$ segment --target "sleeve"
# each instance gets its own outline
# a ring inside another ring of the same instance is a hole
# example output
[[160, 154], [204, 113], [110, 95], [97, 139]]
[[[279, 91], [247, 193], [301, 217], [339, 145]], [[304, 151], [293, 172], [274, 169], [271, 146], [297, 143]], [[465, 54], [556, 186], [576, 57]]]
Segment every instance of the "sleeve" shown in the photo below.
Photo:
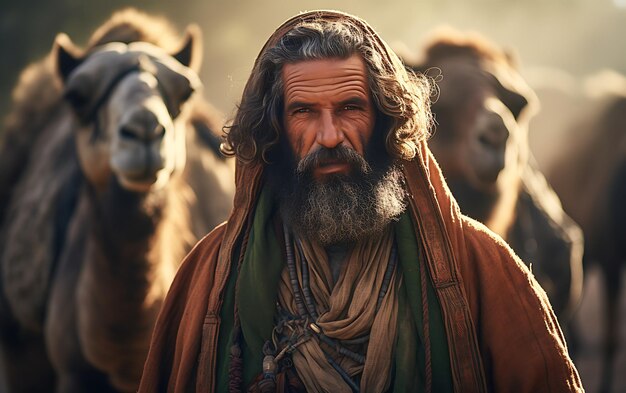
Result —
[[477, 334], [489, 390], [497, 392], [584, 392], [577, 370], [569, 356], [564, 338], [546, 294], [528, 269], [503, 240], [475, 221], [466, 220], [466, 238], [467, 254], [461, 264], [460, 269]]
[[199, 241], [183, 261], [169, 290], [156, 322], [138, 393], [171, 392], [181, 392], [186, 391], [195, 384], [195, 367], [201, 344], [203, 323], [207, 309], [209, 295], [213, 286], [213, 278], [220, 245], [225, 225], [221, 225]]

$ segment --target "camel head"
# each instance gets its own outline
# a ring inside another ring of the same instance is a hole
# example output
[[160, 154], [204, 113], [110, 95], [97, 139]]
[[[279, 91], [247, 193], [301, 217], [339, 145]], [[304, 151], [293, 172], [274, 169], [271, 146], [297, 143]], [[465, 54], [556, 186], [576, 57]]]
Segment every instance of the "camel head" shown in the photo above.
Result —
[[505, 198], [510, 209], [519, 189], [521, 172], [528, 159], [527, 125], [538, 106], [537, 97], [520, 75], [514, 53], [509, 50], [501, 48], [475, 32], [462, 32], [450, 27], [441, 27], [432, 32], [426, 44], [417, 56], [403, 46], [399, 46], [396, 50], [407, 66], [417, 73], [424, 74], [435, 82], [439, 92], [432, 106], [436, 125], [429, 146], [441, 167], [446, 180], [463, 212], [484, 222], [497, 205], [502, 206]]
[[113, 177], [123, 187], [132, 192], [146, 192], [153, 188], [163, 187], [175, 172], [182, 170], [185, 163], [185, 129], [180, 115], [192, 95], [201, 85], [196, 73], [190, 66], [197, 70], [198, 62], [194, 45], [198, 45], [199, 37], [198, 30], [188, 30], [186, 38], [179, 51], [171, 54], [156, 46], [143, 42], [133, 42], [129, 44], [114, 42], [99, 46], [82, 54], [63, 33], [57, 37], [54, 47], [58, 71], [64, 83], [64, 98], [70, 104], [78, 124], [76, 143], [82, 169], [88, 181], [98, 189], [106, 187]]
[[502, 96], [515, 94], [502, 87], [492, 75], [470, 63], [458, 59], [445, 62], [440, 65], [443, 77], [439, 84], [440, 94], [433, 107], [437, 124], [436, 130], [430, 142], [430, 147], [441, 165], [445, 175], [452, 185], [458, 185], [485, 194], [492, 194], [498, 192], [504, 171], [515, 171], [520, 164], [520, 143], [526, 143], [522, 137], [514, 112]]

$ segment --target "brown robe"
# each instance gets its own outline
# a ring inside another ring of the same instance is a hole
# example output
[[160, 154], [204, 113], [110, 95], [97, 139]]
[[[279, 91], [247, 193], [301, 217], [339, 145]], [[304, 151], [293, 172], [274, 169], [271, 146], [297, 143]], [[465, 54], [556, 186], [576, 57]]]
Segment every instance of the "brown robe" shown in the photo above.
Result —
[[[502, 240], [479, 223], [461, 214], [426, 143], [422, 140], [417, 156], [411, 161], [402, 162], [410, 196], [409, 210], [417, 231], [416, 236], [425, 251], [426, 264], [441, 307], [448, 341], [454, 388], [458, 392], [583, 392], [582, 384], [565, 346], [564, 339], [546, 295], [527, 268]], [[156, 325], [139, 392], [214, 392], [216, 381], [216, 357], [221, 305], [226, 284], [236, 246], [248, 229], [248, 219], [262, 186], [264, 165], [237, 162], [235, 206], [228, 221], [203, 238], [185, 259], [170, 290]], [[270, 45], [296, 23], [307, 18], [320, 17], [328, 19], [355, 18], [342, 13], [317, 11], [300, 15], [288, 21], [271, 37], [266, 46]], [[386, 58], [394, 56], [384, 42], [376, 37]], [[375, 34], [364, 22], [360, 22], [369, 34]]]

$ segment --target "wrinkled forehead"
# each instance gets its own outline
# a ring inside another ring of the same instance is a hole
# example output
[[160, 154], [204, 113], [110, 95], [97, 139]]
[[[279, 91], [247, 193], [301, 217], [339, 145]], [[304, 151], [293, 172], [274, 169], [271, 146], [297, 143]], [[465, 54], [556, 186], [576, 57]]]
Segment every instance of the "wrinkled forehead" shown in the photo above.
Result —
[[349, 94], [366, 99], [369, 95], [367, 71], [364, 61], [360, 55], [355, 54], [347, 58], [331, 58], [299, 61], [285, 64], [282, 71], [285, 101], [292, 101], [321, 94], [331, 94], [339, 96]]

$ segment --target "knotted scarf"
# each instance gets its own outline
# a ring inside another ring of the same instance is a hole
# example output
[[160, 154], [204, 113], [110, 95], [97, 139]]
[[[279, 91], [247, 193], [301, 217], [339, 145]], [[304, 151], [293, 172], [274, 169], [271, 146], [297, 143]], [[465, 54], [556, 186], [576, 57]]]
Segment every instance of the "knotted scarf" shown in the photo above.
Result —
[[[244, 380], [244, 386], [248, 386], [261, 372], [264, 343], [270, 338], [275, 324], [276, 304], [283, 292], [279, 288], [284, 285], [285, 253], [274, 219], [278, 211], [274, 197], [266, 186], [258, 199], [247, 245], [239, 273], [234, 265], [229, 279], [220, 316], [222, 321], [218, 341], [217, 366], [217, 392], [228, 392], [229, 349], [232, 343], [233, 312], [236, 301], [241, 321]], [[423, 392], [426, 367], [423, 340], [423, 312], [421, 292], [419, 252], [414, 228], [406, 212], [390, 228], [387, 235], [396, 239], [398, 251], [398, 264], [394, 283], [395, 289], [389, 288], [386, 297], [389, 302], [395, 298], [394, 313], [385, 319], [381, 318], [376, 323], [397, 331], [390, 346], [386, 339], [371, 339], [375, 346], [368, 346], [367, 358], [376, 364], [375, 374], [370, 376], [363, 372], [361, 386], [367, 385], [365, 391]], [[432, 391], [443, 392], [452, 392], [452, 382], [447, 342], [440, 307], [430, 283], [427, 292], [431, 353]], [[326, 328], [341, 334], [340, 322], [333, 326], [330, 312], [326, 314]], [[348, 261], [342, 273], [344, 280], [349, 277], [348, 270], [358, 270]], [[336, 292], [350, 293], [348, 289], [339, 290], [343, 285], [340, 278], [328, 299]], [[380, 268], [383, 276], [388, 258], [387, 253]], [[333, 276], [329, 271], [320, 274], [320, 279]], [[304, 367], [295, 365], [301, 378]], [[388, 390], [375, 390], [388, 383]], [[378, 297], [378, 289], [367, 290]], [[381, 379], [377, 373], [390, 375]], [[388, 372], [377, 367], [390, 367]], [[342, 391], [332, 386], [331, 392]], [[378, 327], [371, 329], [382, 334]], [[388, 360], [374, 360], [375, 356]], [[324, 368], [325, 373], [333, 368]], [[371, 300], [375, 307], [376, 300]]]
[[[333, 287], [333, 279], [326, 252], [323, 247], [304, 238], [300, 239], [303, 253], [308, 265], [310, 287], [319, 315], [315, 322], [326, 336], [336, 340], [349, 340], [369, 335], [364, 366], [348, 357], [330, 351], [336, 363], [352, 377], [360, 375], [361, 392], [385, 392], [388, 386], [396, 333], [398, 307], [396, 269], [394, 269], [386, 292], [377, 311], [377, 302], [390, 257], [393, 240], [393, 229], [390, 225], [382, 234], [365, 239], [355, 244], [348, 256], [337, 281]], [[311, 339], [297, 347], [293, 355], [293, 360], [299, 375], [308, 391], [350, 393], [351, 389], [328, 362], [318, 340]], [[279, 304], [297, 316], [297, 309], [289, 279], [289, 272], [284, 268], [279, 286]], [[296, 266], [300, 287], [304, 286], [301, 266], [302, 262], [296, 253]]]

